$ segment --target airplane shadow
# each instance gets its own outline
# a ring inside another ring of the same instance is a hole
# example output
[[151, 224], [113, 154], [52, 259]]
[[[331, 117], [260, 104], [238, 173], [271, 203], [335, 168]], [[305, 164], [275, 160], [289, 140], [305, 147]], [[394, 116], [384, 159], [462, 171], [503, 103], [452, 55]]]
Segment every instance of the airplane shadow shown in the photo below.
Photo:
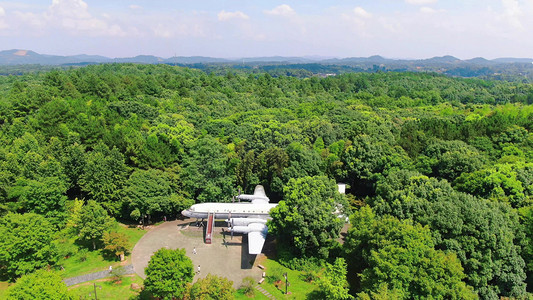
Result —
[[245, 234], [242, 236], [241, 255], [241, 269], [252, 269], [253, 266], [257, 255], [253, 254], [249, 254], [248, 249], [248, 236], [249, 235]]
[[[241, 269], [252, 269], [257, 255], [253, 254], [249, 254], [248, 249], [248, 234], [234, 234], [234, 237], [241, 237], [241, 242], [237, 241], [239, 240], [232, 241], [231, 234], [228, 230], [224, 229], [228, 224], [224, 221], [215, 221], [215, 227], [212, 233], [222, 235], [222, 242], [221, 244], [227, 247], [241, 247]], [[207, 227], [207, 221], [204, 220], [204, 222], [200, 222], [200, 227], [202, 227], [202, 237], [205, 243], [205, 239]], [[189, 222], [189, 226], [196, 226], [197, 222], [195, 221], [190, 223]], [[222, 227], [220, 232], [218, 228]]]
[[241, 269], [252, 269], [257, 255], [253, 254], [249, 254], [248, 249], [248, 234], [234, 234], [234, 238], [236, 236], [241, 237], [241, 242], [236, 242], [238, 241], [233, 242], [231, 238], [230, 232], [226, 232], [222, 231], [223, 239], [222, 244], [227, 247], [241, 247]]

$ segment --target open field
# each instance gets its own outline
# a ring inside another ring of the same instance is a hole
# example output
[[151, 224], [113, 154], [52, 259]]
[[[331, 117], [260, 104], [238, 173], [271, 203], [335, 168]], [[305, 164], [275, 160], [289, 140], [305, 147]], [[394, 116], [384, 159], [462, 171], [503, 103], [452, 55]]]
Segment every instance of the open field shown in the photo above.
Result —
[[130, 246], [130, 254], [126, 256], [124, 261], [120, 262], [113, 258], [105, 258], [102, 254], [102, 250], [90, 251], [84, 251], [82, 247], [74, 244], [74, 238], [69, 239], [67, 242], [73, 244], [70, 246], [76, 249], [76, 253], [68, 258], [61, 261], [60, 265], [65, 269], [61, 271], [61, 276], [64, 278], [68, 278], [94, 272], [106, 270], [110, 266], [117, 267], [121, 265], [126, 265], [131, 264], [131, 250], [135, 245], [147, 231], [139, 228], [131, 228], [123, 224], [119, 223], [116, 229], [118, 232], [123, 233], [127, 236]]
[[76, 285], [69, 288], [69, 290], [73, 291], [79, 299], [94, 299], [95, 283], [96, 285], [96, 291], [98, 299], [122, 300], [129, 299], [140, 295], [140, 290], [133, 290], [131, 287], [132, 284], [136, 284], [142, 287], [143, 281], [137, 274], [129, 275], [123, 276], [121, 281], [115, 283], [109, 278], [96, 280]]

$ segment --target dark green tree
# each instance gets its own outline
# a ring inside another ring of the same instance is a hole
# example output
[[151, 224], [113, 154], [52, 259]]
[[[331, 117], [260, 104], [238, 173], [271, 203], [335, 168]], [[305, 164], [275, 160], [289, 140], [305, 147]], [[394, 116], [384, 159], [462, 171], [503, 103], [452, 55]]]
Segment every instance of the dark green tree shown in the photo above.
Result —
[[190, 195], [194, 199], [198, 202], [228, 202], [234, 194], [233, 188], [235, 181], [235, 177], [230, 175], [226, 167], [227, 158], [225, 154], [225, 148], [217, 140], [210, 136], [204, 136], [189, 145], [189, 155], [185, 157], [182, 175], [182, 180], [185, 189]]
[[80, 185], [83, 191], [87, 192], [92, 200], [99, 202], [103, 206], [111, 213], [115, 215], [118, 214], [121, 204], [121, 197], [124, 185], [127, 179], [128, 169], [125, 164], [124, 157], [116, 148], [110, 150], [105, 144], [98, 144], [91, 152], [87, 154], [87, 159], [85, 168], [80, 180]]
[[137, 210], [142, 218], [146, 215], [150, 216], [154, 214], [165, 215], [175, 215], [195, 202], [183, 196], [178, 189], [177, 183], [173, 179], [170, 173], [152, 169], [147, 170], [137, 170], [132, 173], [126, 183], [124, 194], [131, 212]]
[[475, 288], [482, 298], [494, 298], [498, 295], [519, 297], [525, 294], [525, 284], [524, 261], [520, 255], [520, 241], [522, 237], [517, 213], [508, 204], [476, 198], [466, 194], [455, 191], [448, 182], [426, 177], [415, 172], [399, 171], [378, 182], [377, 189], [378, 198], [368, 201], [378, 215], [392, 215], [402, 219], [411, 219], [423, 225], [430, 226], [435, 248], [447, 251], [454, 251], [463, 265], [467, 283]]
[[67, 198], [65, 182], [61, 181], [58, 177], [46, 177], [39, 180], [31, 180], [19, 182], [24, 184], [20, 191], [21, 193], [20, 200], [27, 211], [42, 214], [49, 218], [52, 223], [56, 224], [63, 221], [65, 217], [66, 205]]
[[95, 200], [90, 200], [82, 207], [79, 219], [79, 224], [77, 228], [78, 232], [78, 241], [90, 243], [94, 249], [96, 249], [102, 238], [105, 232], [110, 230], [114, 222], [114, 221], [108, 214], [105, 209], [100, 206]]
[[194, 276], [193, 265], [191, 259], [186, 256], [185, 249], [177, 249], [173, 250], [162, 248], [155, 252], [152, 256], [145, 271], [146, 277], [144, 283], [145, 289], [155, 297], [163, 299], [180, 299], [186, 296], [187, 289], [187, 285], [191, 283]]
[[455, 255], [434, 249], [432, 237], [428, 227], [424, 227], [409, 220], [400, 221], [392, 217], [379, 218], [375, 216], [370, 207], [363, 207], [351, 217], [351, 226], [344, 247], [350, 264], [351, 278], [360, 278], [359, 289], [361, 297], [379, 292], [385, 284], [388, 290], [395, 291], [399, 299], [476, 299], [477, 297], [472, 288], [466, 285], [462, 280], [465, 276], [460, 262]]
[[476, 148], [458, 140], [450, 141], [443, 141], [437, 140], [427, 146], [427, 147], [419, 159], [419, 169], [427, 174], [452, 181], [458, 177], [463, 173], [467, 173], [475, 171], [481, 168], [485, 159]]
[[329, 250], [334, 244], [334, 240], [338, 237], [344, 221], [335, 215], [336, 211], [344, 201], [334, 181], [322, 176], [306, 177], [290, 180], [284, 188], [284, 200], [271, 210], [270, 214], [272, 218], [268, 224], [270, 231], [279, 237], [278, 241], [291, 249], [296, 256], [316, 256], [322, 258], [328, 257]]

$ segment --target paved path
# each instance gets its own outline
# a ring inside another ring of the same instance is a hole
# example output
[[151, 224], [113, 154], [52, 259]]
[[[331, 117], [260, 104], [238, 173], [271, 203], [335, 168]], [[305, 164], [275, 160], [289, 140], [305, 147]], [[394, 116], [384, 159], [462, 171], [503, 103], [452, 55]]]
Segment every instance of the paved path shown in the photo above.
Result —
[[[105, 270], [105, 271], [96, 272], [79, 276], [70, 278], [67, 278], [62, 281], [68, 286], [70, 286], [85, 282], [94, 280], [104, 278], [111, 276], [111, 272], [109, 270]], [[134, 272], [133, 265], [126, 265], [128, 266], [124, 266], [124, 275], [129, 274], [133, 274]]]
[[264, 295], [268, 298], [271, 299], [275, 300], [276, 298], [267, 291], [262, 288], [261, 286], [257, 285], [255, 288]]
[[[160, 248], [167, 248], [172, 249], [181, 248], [185, 248], [187, 254], [191, 259], [195, 268], [199, 265], [201, 266], [201, 273], [195, 275], [195, 280], [201, 277], [205, 277], [209, 273], [225, 277], [234, 282], [234, 286], [238, 288], [245, 277], [250, 276], [256, 279], [261, 278], [262, 270], [254, 266], [255, 260], [255, 255], [248, 255], [247, 237], [236, 236], [231, 239], [227, 233], [227, 244], [224, 243], [222, 231], [225, 226], [225, 222], [217, 222], [213, 235], [213, 242], [209, 245], [204, 243], [203, 236], [203, 227], [195, 227], [194, 220], [188, 219], [184, 221], [174, 221], [166, 222], [152, 229], [141, 238], [132, 251], [132, 261], [135, 272], [144, 279], [146, 276], [144, 271], [152, 254]], [[193, 253], [193, 249], [196, 249], [196, 254]]]

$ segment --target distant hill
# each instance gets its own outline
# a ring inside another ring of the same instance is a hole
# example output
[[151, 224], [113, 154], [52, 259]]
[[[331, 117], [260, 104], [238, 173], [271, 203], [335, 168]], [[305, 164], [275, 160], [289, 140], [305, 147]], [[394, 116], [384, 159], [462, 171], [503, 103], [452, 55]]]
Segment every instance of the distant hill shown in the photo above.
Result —
[[531, 58], [496, 58], [498, 59], [494, 59], [493, 61], [501, 63], [533, 63], [533, 59]]
[[455, 76], [467, 77], [492, 76], [515, 76], [533, 79], [533, 58], [499, 58], [490, 60], [480, 57], [464, 60], [449, 55], [422, 59], [395, 59], [387, 58], [377, 55], [365, 57], [332, 58], [315, 56], [297, 57], [272, 56], [268, 57], [250, 57], [229, 59], [199, 56], [184, 57], [180, 56], [165, 58], [149, 55], [141, 55], [133, 57], [113, 58], [95, 55], [85, 55], [61, 56], [40, 54], [30, 50], [13, 49], [0, 51], [0, 65], [8, 66], [22, 65], [63, 66], [81, 66], [90, 64], [111, 63], [171, 64], [182, 65], [207, 70], [230, 67], [247, 68], [260, 68], [277, 75], [294, 76], [295, 72], [285, 70], [305, 69], [308, 73], [298, 73], [300, 76], [334, 74], [349, 72], [401, 71], [434, 72]]

